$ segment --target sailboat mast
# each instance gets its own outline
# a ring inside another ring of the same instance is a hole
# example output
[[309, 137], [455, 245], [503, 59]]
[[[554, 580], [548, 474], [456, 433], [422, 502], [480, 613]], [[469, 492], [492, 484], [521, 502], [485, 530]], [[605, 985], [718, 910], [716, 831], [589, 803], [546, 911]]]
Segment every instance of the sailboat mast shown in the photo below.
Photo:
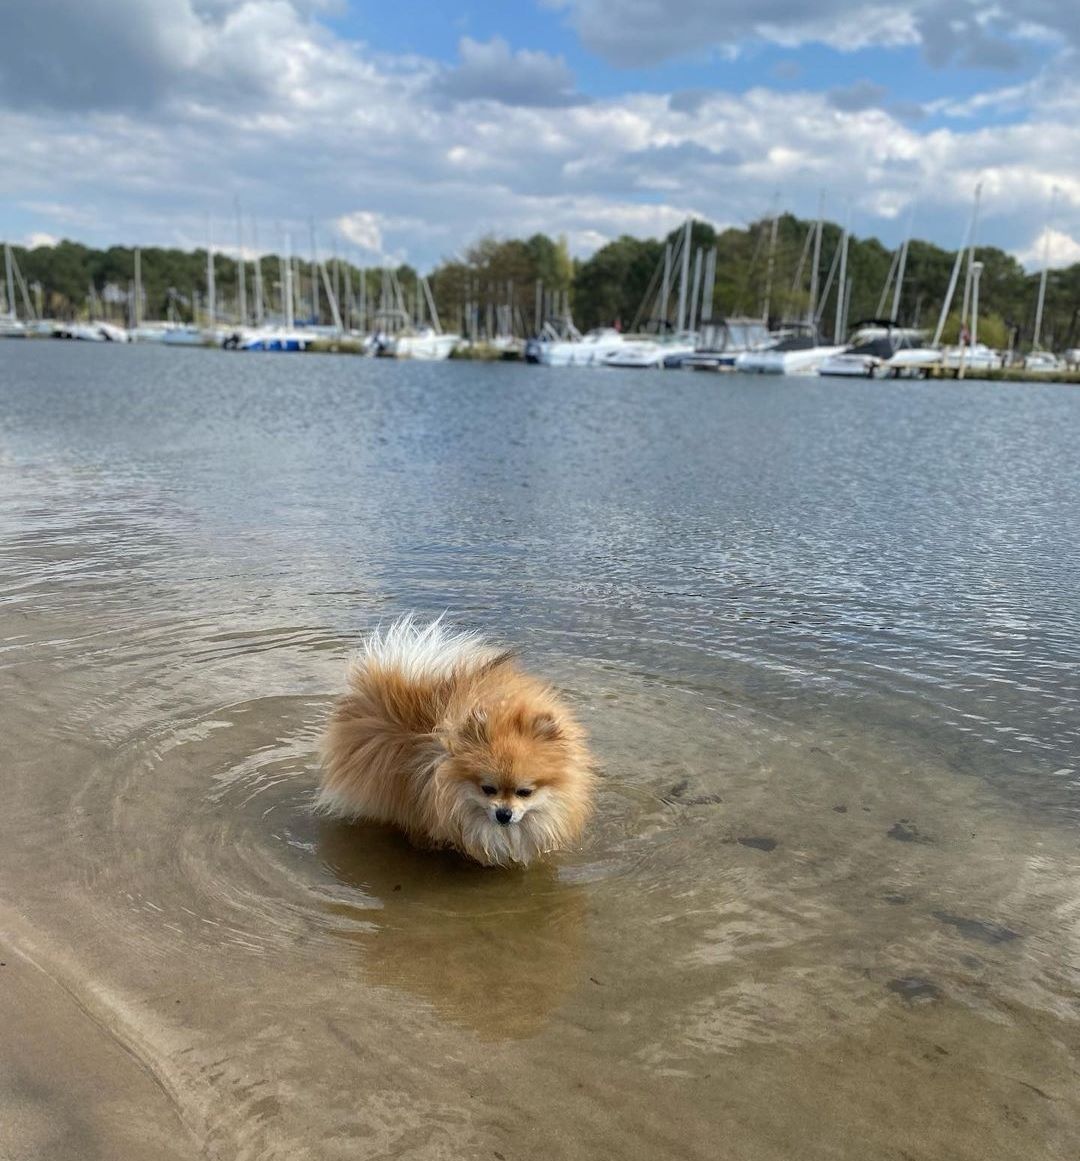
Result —
[[682, 332], [686, 326], [686, 316], [687, 300], [690, 271], [690, 255], [692, 220], [689, 216], [685, 223], [682, 249], [678, 308], [677, 331]]
[[352, 269], [348, 256], [348, 251], [344, 260], [344, 303], [345, 307], [344, 322], [346, 332], [353, 331], [355, 324], [355, 302]]
[[338, 335], [343, 333], [344, 328], [336, 295], [333, 290], [326, 263], [319, 261], [317, 272], [321, 274], [335, 330]]
[[909, 248], [910, 238], [908, 237], [903, 241], [899, 262], [899, 268], [897, 273], [890, 319], [894, 323], [898, 322], [900, 303]]
[[237, 266], [239, 323], [241, 327], [247, 326], [246, 283], [246, 269], [243, 250], [242, 219], [239, 199], [236, 200], [237, 240]]
[[293, 257], [294, 272], [293, 273], [293, 312], [294, 324], [297, 315], [302, 308], [302, 293], [303, 285], [299, 254]]
[[767, 261], [765, 293], [764, 298], [762, 316], [763, 323], [767, 326], [770, 314], [773, 283], [775, 268], [775, 257], [778, 233], [778, 211], [774, 210], [770, 231], [770, 240]]
[[688, 322], [688, 329], [694, 330], [697, 317], [703, 270], [703, 248], [699, 247], [695, 253], [692, 289]]
[[214, 257], [212, 241], [212, 221], [208, 214], [207, 221], [207, 285], [208, 301], [207, 305], [208, 315], [208, 326], [212, 328], [215, 324], [216, 318], [216, 295], [215, 280]]
[[889, 270], [878, 301], [875, 317], [883, 317], [889, 294], [894, 286], [894, 278], [898, 267], [901, 250], [899, 246], [892, 254]]
[[964, 259], [969, 237], [973, 234], [974, 216], [965, 235], [961, 247], [957, 252], [945, 297], [932, 343], [936, 347], [940, 343], [958, 281], [960, 269]]
[[1040, 349], [1041, 331], [1047, 285], [1050, 255], [1050, 246], [1051, 226], [1057, 192], [1056, 185], [1052, 190], [1044, 238], [1043, 268], [1041, 272], [1032, 345], [1034, 350]]
[[914, 205], [911, 206], [908, 217], [907, 227], [900, 254], [891, 313], [891, 322], [896, 323], [898, 319], [903, 284], [913, 226]]
[[318, 276], [318, 270], [319, 262], [317, 253], [316, 234], [314, 218], [312, 217], [310, 223], [312, 290], [312, 303], [313, 325], [318, 325], [320, 320], [320, 298]]
[[970, 243], [967, 256], [967, 265], [960, 320], [961, 331], [965, 325], [968, 315], [972, 287], [973, 267], [975, 260], [977, 237], [977, 231], [982, 184], [980, 181], [975, 188], [974, 203], [970, 231]]
[[286, 232], [285, 239], [285, 252], [283, 263], [282, 297], [284, 306], [285, 324], [287, 330], [292, 331], [294, 327], [293, 280], [293, 266], [291, 256], [291, 236]]
[[706, 262], [703, 295], [701, 310], [701, 323], [711, 322], [712, 316], [717, 258], [717, 248], [713, 247], [709, 253]]
[[141, 324], [141, 299], [142, 295], [141, 274], [141, 251], [139, 247], [134, 248], [134, 293], [133, 316], [134, 327], [138, 328]]
[[958, 280], [960, 267], [963, 261], [964, 249], [962, 248], [957, 254], [953, 267], [949, 283], [932, 344], [935, 347], [940, 343]]
[[813, 256], [811, 274], [810, 301], [810, 323], [816, 327], [817, 319], [818, 289], [825, 197], [823, 190], [819, 200], [819, 211], [814, 236]]
[[13, 260], [10, 243], [5, 242], [5, 257], [6, 279], [7, 294], [6, 309], [8, 314], [14, 318], [16, 314], [14, 293]]
[[442, 331], [441, 324], [434, 299], [426, 276], [422, 276], [420, 280], [420, 285], [425, 296], [433, 327], [436, 333], [441, 335]]
[[834, 333], [834, 343], [841, 344], [843, 339], [847, 286], [847, 269], [849, 238], [850, 210], [842, 234]]
[[252, 220], [253, 248], [254, 252], [254, 281], [255, 303], [255, 322], [257, 327], [262, 327], [264, 318], [264, 304], [261, 256], [258, 249], [257, 232], [257, 222], [253, 215]]
[[666, 327], [668, 316], [672, 260], [672, 245], [668, 242], [665, 246], [663, 272], [661, 303], [659, 314]]

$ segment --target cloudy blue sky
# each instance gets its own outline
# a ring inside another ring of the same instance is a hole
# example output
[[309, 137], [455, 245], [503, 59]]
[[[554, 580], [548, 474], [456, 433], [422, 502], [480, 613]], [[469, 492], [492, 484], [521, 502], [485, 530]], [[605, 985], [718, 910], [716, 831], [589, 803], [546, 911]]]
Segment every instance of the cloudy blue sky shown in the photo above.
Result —
[[984, 183], [982, 237], [1037, 267], [1046, 249], [1057, 266], [1080, 258], [1080, 1], [1030, 0], [1016, 14], [993, 0], [503, 0], [0, 0], [0, 236], [22, 243], [70, 236], [93, 244], [204, 245], [209, 225], [219, 245], [236, 246], [235, 202], [245, 209], [245, 246], [257, 219], [259, 248], [278, 247], [287, 233], [306, 249], [312, 218], [323, 246], [366, 262], [406, 259], [425, 269], [483, 235], [564, 234], [575, 254], [586, 255], [620, 233], [658, 235], [691, 212], [720, 225], [747, 223], [778, 206], [811, 218], [824, 191], [828, 215], [895, 245], [913, 212], [916, 234], [953, 248], [960, 241], [976, 182]]

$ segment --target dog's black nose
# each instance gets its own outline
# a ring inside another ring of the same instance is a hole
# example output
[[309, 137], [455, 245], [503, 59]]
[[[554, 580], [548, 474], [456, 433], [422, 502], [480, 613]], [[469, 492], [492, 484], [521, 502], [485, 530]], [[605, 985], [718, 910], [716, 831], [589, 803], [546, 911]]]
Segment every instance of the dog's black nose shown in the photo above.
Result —
[[505, 825], [509, 824], [512, 820], [513, 816], [513, 810], [501, 806], [495, 812], [496, 819], [500, 824]]

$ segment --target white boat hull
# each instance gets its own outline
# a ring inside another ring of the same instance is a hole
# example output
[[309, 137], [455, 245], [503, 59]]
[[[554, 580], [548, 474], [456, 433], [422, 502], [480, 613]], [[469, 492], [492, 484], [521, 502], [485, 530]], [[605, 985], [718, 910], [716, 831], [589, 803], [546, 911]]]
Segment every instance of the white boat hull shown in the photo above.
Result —
[[538, 361], [545, 366], [603, 366], [608, 358], [621, 350], [628, 344], [622, 333], [612, 330], [588, 332], [582, 339], [574, 341], [565, 340], [539, 344]]
[[1000, 370], [1003, 365], [1003, 356], [978, 342], [973, 346], [965, 348], [957, 347], [946, 349], [943, 353], [942, 363], [945, 368], [951, 370], [959, 370], [962, 365], [965, 371]]
[[94, 322], [88, 323], [75, 322], [57, 324], [52, 333], [57, 338], [89, 342], [116, 342], [125, 343], [130, 341], [128, 332], [123, 328], [107, 323]]
[[560, 342], [550, 344], [541, 349], [539, 361], [546, 366], [601, 366], [605, 364], [609, 356], [618, 353], [619, 345], [586, 344], [582, 342]]
[[305, 351], [316, 336], [297, 331], [256, 330], [243, 334], [237, 346], [238, 350], [287, 353]]
[[162, 339], [163, 344], [171, 346], [201, 346], [205, 345], [203, 333], [198, 327], [190, 326], [180, 326], [168, 331]]
[[442, 361], [448, 359], [460, 341], [460, 336], [455, 334], [434, 334], [430, 335], [404, 335], [397, 338], [394, 344], [394, 353], [396, 357], [424, 361]]
[[635, 369], [653, 369], [662, 367], [664, 351], [660, 344], [653, 342], [626, 342], [606, 356], [603, 364], [609, 367]]
[[861, 355], [850, 353], [842, 353], [824, 360], [818, 370], [818, 374], [823, 377], [862, 378], [873, 378], [878, 374], [883, 362], [880, 358], [870, 355]]
[[735, 360], [735, 370], [751, 373], [783, 375], [814, 375], [826, 359], [841, 353], [846, 349], [842, 346], [822, 346], [784, 351], [768, 350], [741, 353]]
[[666, 359], [676, 356], [693, 354], [695, 347], [693, 343], [674, 342], [664, 343], [649, 340], [637, 342], [628, 341], [605, 359], [605, 365], [609, 367], [636, 369], [664, 369]]
[[1024, 360], [1023, 369], [1027, 372], [1033, 374], [1051, 374], [1061, 372], [1067, 369], [1065, 362], [1049, 352], [1039, 352], [1030, 353]]
[[163, 344], [171, 328], [166, 325], [157, 326], [149, 325], [141, 325], [131, 330], [131, 342]]

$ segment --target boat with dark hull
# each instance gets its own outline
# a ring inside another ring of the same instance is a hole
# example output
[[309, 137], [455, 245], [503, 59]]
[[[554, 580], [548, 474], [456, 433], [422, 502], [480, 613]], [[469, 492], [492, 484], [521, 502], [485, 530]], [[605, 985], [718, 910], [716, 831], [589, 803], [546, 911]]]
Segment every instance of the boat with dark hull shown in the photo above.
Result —
[[924, 337], [923, 332], [910, 328], [902, 328], [887, 320], [869, 319], [856, 325], [848, 347], [824, 360], [819, 367], [818, 374], [825, 377], [862, 378], [882, 377], [889, 373], [899, 351], [920, 349]]

